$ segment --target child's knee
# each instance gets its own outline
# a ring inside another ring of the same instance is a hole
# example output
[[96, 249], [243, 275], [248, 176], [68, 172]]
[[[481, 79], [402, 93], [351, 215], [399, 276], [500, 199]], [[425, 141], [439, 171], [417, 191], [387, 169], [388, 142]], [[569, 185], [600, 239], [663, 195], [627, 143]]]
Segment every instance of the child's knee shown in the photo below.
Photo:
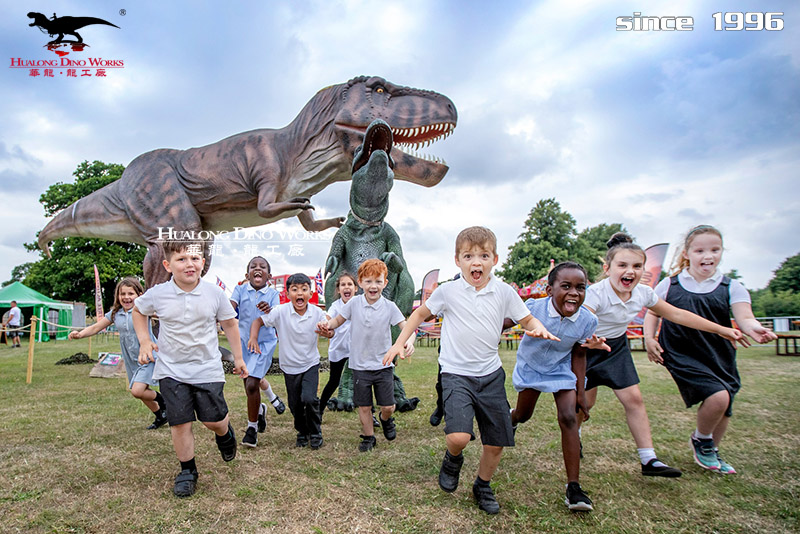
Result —
[[576, 415], [573, 410], [569, 411], [558, 411], [558, 420], [559, 424], [562, 429], [571, 429], [576, 428], [577, 424], [577, 419]]
[[469, 433], [459, 432], [455, 432], [446, 435], [446, 442], [449, 448], [456, 448], [459, 450], [463, 450], [471, 440], [471, 437]]
[[244, 380], [245, 393], [249, 396], [254, 395], [260, 392], [260, 379], [249, 377]]
[[144, 394], [147, 389], [145, 385], [140, 383], [136, 382], [130, 389], [132, 396], [138, 399], [142, 399]]

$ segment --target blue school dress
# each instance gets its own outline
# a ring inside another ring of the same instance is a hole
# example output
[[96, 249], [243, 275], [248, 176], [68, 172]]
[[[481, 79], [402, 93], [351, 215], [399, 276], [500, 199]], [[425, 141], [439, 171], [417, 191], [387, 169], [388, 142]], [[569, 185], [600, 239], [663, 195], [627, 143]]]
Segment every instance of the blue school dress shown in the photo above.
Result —
[[277, 345], [277, 337], [274, 327], [262, 327], [259, 331], [258, 341], [261, 354], [250, 352], [247, 347], [251, 326], [253, 321], [260, 318], [262, 312], [257, 309], [256, 305], [260, 302], [267, 302], [273, 309], [280, 304], [279, 294], [274, 288], [266, 287], [257, 290], [248, 283], [236, 286], [230, 298], [231, 301], [236, 302], [239, 316], [239, 327], [243, 358], [248, 370], [249, 376], [260, 379], [266, 376], [272, 364], [274, 350]]
[[[139, 364], [138, 359], [140, 344], [134, 328], [132, 319], [133, 311], [127, 312], [121, 307], [111, 319], [112, 310], [105, 314], [105, 318], [113, 323], [118, 331], [122, 356], [129, 382], [129, 389], [135, 381], [158, 387], [158, 381], [152, 378], [155, 362], [150, 362], [144, 365]], [[148, 317], [148, 329], [151, 340], [156, 341]], [[157, 358], [157, 352], [152, 354]]]

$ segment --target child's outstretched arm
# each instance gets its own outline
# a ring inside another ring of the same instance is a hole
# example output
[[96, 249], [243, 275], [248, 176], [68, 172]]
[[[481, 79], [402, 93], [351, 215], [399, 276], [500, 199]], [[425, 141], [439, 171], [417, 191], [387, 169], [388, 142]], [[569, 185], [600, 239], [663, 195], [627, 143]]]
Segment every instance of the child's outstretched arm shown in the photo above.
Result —
[[735, 346], [738, 341], [743, 347], [751, 346], [749, 342], [739, 330], [722, 326], [699, 316], [691, 312], [675, 307], [660, 298], [657, 303], [649, 309], [654, 313], [675, 323], [691, 328], [717, 334], [729, 340]]
[[549, 332], [539, 320], [529, 314], [518, 322], [525, 330], [525, 334], [532, 337], [537, 337], [556, 341], [560, 341], [560, 339]]
[[80, 339], [92, 336], [98, 333], [112, 324], [112, 322], [105, 317], [102, 317], [94, 324], [79, 331], [71, 331], [68, 336], [68, 339]]
[[263, 320], [263, 316], [259, 316], [259, 317], [252, 321], [250, 329], [249, 337], [247, 345], [248, 350], [255, 353], [260, 354], [260, 349], [258, 343], [258, 337], [260, 328], [264, 325]]
[[658, 341], [656, 335], [658, 331], [661, 318], [657, 315], [648, 309], [643, 322], [643, 335], [648, 358], [650, 361], [659, 364], [663, 364], [663, 358], [662, 356], [663, 350]]
[[322, 335], [326, 337], [332, 337], [334, 330], [342, 325], [347, 320], [339, 314], [335, 318], [330, 318], [326, 321], [322, 321], [317, 324], [318, 332]]
[[576, 343], [572, 346], [571, 357], [571, 368], [576, 377], [576, 413], [583, 411], [583, 420], [589, 420], [589, 404], [586, 398], [585, 391], [586, 357], [586, 348]]
[[[405, 355], [406, 358], [410, 357], [415, 352], [415, 348], [416, 332], [413, 330], [408, 340], [404, 343]], [[397, 324], [402, 330], [406, 325], [407, 321], [402, 321]]]
[[392, 362], [397, 355], [403, 360], [405, 357], [405, 344], [415, 332], [424, 319], [432, 315], [426, 304], [421, 304], [409, 317], [395, 342], [383, 358], [382, 364], [385, 366]]
[[606, 339], [605, 337], [598, 337], [595, 332], [591, 337], [587, 338], [580, 346], [586, 349], [605, 350], [610, 352], [611, 348], [605, 343]]
[[777, 335], [772, 331], [764, 327], [756, 320], [752, 311], [750, 303], [746, 302], [739, 302], [731, 305], [734, 318], [739, 328], [758, 343], [762, 344], [777, 339]]
[[158, 350], [157, 344], [151, 340], [148, 325], [148, 317], [140, 313], [134, 305], [133, 312], [132, 321], [140, 346], [139, 351], [138, 362], [143, 365], [155, 361], [152, 353]]
[[243, 359], [240, 338], [240, 334], [238, 326], [238, 321], [235, 317], [225, 320], [219, 322], [231, 348], [234, 359], [234, 374], [239, 375], [242, 379], [246, 378], [249, 374]]

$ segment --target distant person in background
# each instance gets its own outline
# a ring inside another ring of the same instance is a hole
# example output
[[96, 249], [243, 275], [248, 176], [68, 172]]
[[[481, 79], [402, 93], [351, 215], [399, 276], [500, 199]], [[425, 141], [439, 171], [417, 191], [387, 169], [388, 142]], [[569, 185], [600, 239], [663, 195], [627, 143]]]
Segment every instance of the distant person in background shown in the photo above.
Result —
[[9, 335], [12, 340], [12, 347], [20, 347], [20, 328], [22, 320], [22, 316], [20, 308], [17, 305], [17, 301], [10, 301], [11, 308], [8, 313], [9, 313], [7, 324], [9, 331]]

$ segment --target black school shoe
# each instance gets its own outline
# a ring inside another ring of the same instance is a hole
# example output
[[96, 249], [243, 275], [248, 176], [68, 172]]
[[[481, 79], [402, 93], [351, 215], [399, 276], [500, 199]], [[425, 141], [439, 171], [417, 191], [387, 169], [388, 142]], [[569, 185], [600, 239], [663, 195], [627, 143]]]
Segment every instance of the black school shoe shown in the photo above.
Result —
[[155, 413], [155, 419], [150, 425], [146, 427], [149, 430], [153, 430], [159, 428], [167, 423], [166, 410], [162, 408]]
[[261, 403], [259, 409], [257, 420], [257, 432], [262, 434], [265, 430], [267, 425], [266, 416], [266, 410], [267, 408], [265, 403]]
[[459, 480], [460, 472], [464, 460], [463, 453], [461, 453], [457, 456], [452, 456], [447, 450], [440, 469], [438, 481], [440, 488], [446, 492], [451, 493], [457, 489]]
[[683, 474], [678, 468], [671, 467], [665, 464], [661, 466], [654, 466], [653, 463], [660, 461], [656, 458], [652, 458], [647, 464], [642, 464], [642, 476], [649, 476], [668, 477], [672, 478], [679, 477]]
[[488, 514], [493, 515], [499, 513], [500, 507], [489, 484], [484, 485], [480, 484], [476, 481], [473, 485], [472, 491], [477, 505], [482, 510]]
[[377, 445], [376, 439], [374, 435], [370, 436], [360, 435], [361, 441], [358, 447], [359, 452], [367, 452], [378, 446]]
[[237, 444], [234, 430], [229, 422], [228, 429], [228, 433], [222, 436], [215, 436], [216, 443], [222, 457], [225, 462], [229, 462], [235, 458], [237, 450]]
[[397, 434], [396, 431], [396, 426], [394, 418], [390, 417], [389, 419], [384, 421], [381, 417], [380, 422], [384, 436], [389, 442], [395, 439]]
[[313, 434], [309, 436], [310, 446], [311, 450], [317, 450], [322, 447], [324, 443], [323, 438], [321, 434]]
[[591, 511], [593, 508], [591, 500], [582, 489], [578, 482], [569, 482], [566, 489], [566, 494], [565, 503], [571, 511]]
[[298, 448], [308, 447], [309, 443], [309, 436], [302, 434], [298, 433], [296, 437], [296, 442], [295, 446]]
[[242, 445], [252, 448], [256, 448], [258, 440], [256, 429], [252, 427], [248, 426], [246, 430], [242, 441]]
[[430, 415], [429, 421], [432, 426], [438, 426], [442, 420], [444, 415], [443, 410], [437, 407], [435, 411]]
[[191, 496], [195, 493], [198, 476], [198, 472], [195, 470], [184, 469], [175, 477], [173, 492], [175, 496], [182, 498]]

